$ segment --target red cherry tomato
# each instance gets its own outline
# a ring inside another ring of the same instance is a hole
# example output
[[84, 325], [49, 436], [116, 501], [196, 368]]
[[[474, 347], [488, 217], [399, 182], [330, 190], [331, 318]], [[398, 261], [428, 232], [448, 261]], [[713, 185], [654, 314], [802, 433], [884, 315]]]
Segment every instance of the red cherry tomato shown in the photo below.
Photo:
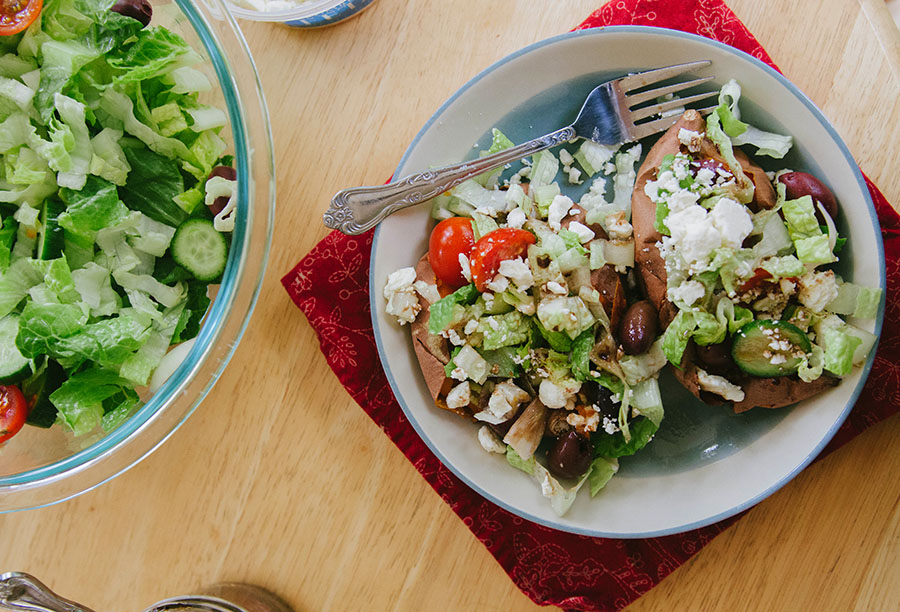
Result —
[[467, 281], [463, 275], [459, 259], [460, 253], [468, 256], [474, 244], [474, 234], [470, 219], [463, 217], [453, 217], [444, 220], [437, 224], [430, 235], [428, 259], [438, 281], [442, 284], [453, 289], [466, 285]]
[[742, 284], [738, 290], [741, 293], [746, 293], [760, 286], [772, 278], [772, 274], [762, 268], [757, 268], [752, 276]]
[[536, 243], [536, 237], [526, 230], [511, 228], [500, 228], [485, 235], [475, 243], [470, 258], [470, 267], [472, 279], [478, 290], [484, 292], [487, 284], [493, 279], [497, 272], [501, 261], [518, 257], [525, 253], [528, 245]]
[[0, 3], [0, 35], [11, 35], [25, 30], [38, 17], [43, 5], [43, 0], [2, 0]]
[[17, 386], [0, 386], [0, 443], [4, 442], [20, 431], [25, 423], [28, 411], [28, 407], [24, 396]]

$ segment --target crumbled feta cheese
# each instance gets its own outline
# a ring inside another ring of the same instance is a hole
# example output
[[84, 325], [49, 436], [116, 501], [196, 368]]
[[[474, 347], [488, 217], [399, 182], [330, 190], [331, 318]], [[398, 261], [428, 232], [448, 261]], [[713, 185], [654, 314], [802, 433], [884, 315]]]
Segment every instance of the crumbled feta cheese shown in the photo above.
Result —
[[446, 401], [448, 407], [452, 409], [459, 409], [468, 405], [471, 400], [471, 392], [469, 382], [464, 381], [453, 387], [447, 396]]
[[715, 172], [709, 168], [705, 167], [701, 167], [697, 172], [695, 178], [696, 182], [702, 186], [707, 187], [711, 186], [715, 177]]
[[571, 153], [565, 149], [559, 149], [559, 159], [561, 163], [565, 166], [571, 166], [575, 160]]
[[694, 280], [683, 282], [678, 286], [669, 288], [667, 292], [667, 299], [672, 303], [681, 302], [688, 306], [692, 305], [698, 300], [704, 297], [706, 291], [705, 287], [701, 282]]
[[679, 130], [678, 137], [679, 141], [691, 152], [699, 152], [701, 145], [703, 136], [698, 132], [682, 128]]
[[436, 285], [434, 284], [428, 283], [423, 280], [417, 280], [413, 285], [416, 291], [430, 304], [432, 304], [440, 300], [441, 298]]
[[569, 183], [579, 185], [583, 183], [583, 180], [581, 180], [581, 172], [579, 169], [572, 167], [567, 167], [566, 172], [567, 178]]
[[496, 385], [488, 401], [488, 405], [486, 409], [474, 415], [475, 419], [493, 424], [499, 424], [511, 418], [517, 408], [521, 403], [530, 399], [529, 394], [508, 380]]
[[671, 212], [679, 212], [685, 209], [696, 205], [699, 199], [699, 195], [698, 194], [688, 190], [680, 190], [669, 195], [666, 201]]
[[616, 173], [616, 165], [612, 162], [608, 162], [603, 165], [602, 170], [603, 175], [610, 175]]
[[625, 212], [620, 210], [607, 215], [604, 220], [604, 224], [610, 240], [627, 240], [633, 235], [633, 226], [625, 219]]
[[546, 289], [550, 292], [559, 295], [568, 295], [568, 289], [556, 281], [549, 281], [546, 285]]
[[487, 292], [482, 293], [482, 298], [484, 301], [487, 309], [492, 309], [495, 297], [493, 293]]
[[499, 273], [513, 282], [519, 289], [524, 291], [532, 286], [534, 282], [533, 274], [529, 265], [520, 257], [515, 259], [509, 259], [501, 261], [498, 269]]
[[458, 334], [457, 330], [451, 328], [446, 331], [446, 336], [454, 346], [461, 346], [466, 343]]
[[718, 395], [729, 401], [735, 402], [739, 402], [743, 400], [745, 396], [744, 392], [741, 387], [735, 385], [723, 377], [710, 374], [697, 367], [698, 381], [701, 389]]
[[383, 290], [383, 295], [387, 300], [386, 313], [396, 317], [401, 325], [414, 321], [421, 307], [413, 285], [416, 279], [416, 273], [413, 267], [406, 267], [398, 270], [390, 274]]
[[671, 212], [666, 218], [666, 225], [669, 229], [671, 236], [663, 238], [663, 244], [672, 247], [677, 251], [685, 265], [692, 269], [702, 270], [706, 267], [710, 254], [717, 248], [721, 247], [721, 237], [718, 231], [707, 219], [707, 211], [698, 205], [694, 205], [676, 212]]
[[561, 229], [561, 220], [566, 217], [570, 209], [574, 203], [571, 199], [564, 195], [560, 194], [555, 196], [548, 208], [548, 223], [553, 230], [558, 231]]
[[465, 371], [461, 367], [456, 367], [451, 373], [451, 378], [455, 380], [466, 381], [468, 377]]
[[477, 319], [470, 319], [466, 324], [463, 331], [466, 335], [472, 334], [478, 329], [479, 323]]
[[501, 274], [497, 274], [488, 284], [487, 282], [487, 287], [496, 293], [501, 293], [507, 290], [509, 285], [509, 281], [506, 277]]
[[490, 217], [494, 217], [498, 214], [498, 210], [491, 206], [483, 205], [476, 208], [474, 212]]
[[587, 417], [585, 417], [575, 411], [566, 416], [567, 423], [573, 427], [581, 429], [588, 433], [596, 432], [600, 422], [600, 418], [599, 414], [595, 412]]
[[799, 302], [814, 312], [821, 312], [838, 294], [838, 287], [832, 270], [822, 272], [810, 271], [798, 280], [800, 288], [798, 295]]
[[564, 408], [570, 395], [566, 394], [566, 388], [557, 385], [549, 380], [546, 379], [541, 381], [539, 388], [539, 397], [542, 403], [549, 408], [555, 409]]
[[616, 433], [619, 429], [617, 421], [612, 419], [607, 416], [603, 416], [602, 426], [604, 430], [607, 434], [612, 435]]
[[458, 260], [461, 268], [461, 272], [464, 278], [469, 282], [473, 281], [472, 280], [469, 262], [468, 257], [463, 253], [458, 253]]
[[521, 229], [526, 221], [526, 216], [523, 210], [517, 207], [510, 211], [507, 216], [506, 223], [507, 227]]
[[722, 245], [736, 249], [741, 247], [743, 241], [753, 229], [753, 222], [748, 210], [745, 206], [729, 198], [721, 198], [709, 214], [713, 224], [720, 232]]
[[490, 453], [505, 454], [506, 452], [506, 447], [495, 433], [491, 430], [489, 426], [485, 425], [478, 430], [478, 440], [484, 450]]
[[580, 243], [587, 243], [595, 237], [595, 233], [589, 228], [583, 224], [577, 221], [571, 221], [568, 226], [568, 230], [576, 234]]

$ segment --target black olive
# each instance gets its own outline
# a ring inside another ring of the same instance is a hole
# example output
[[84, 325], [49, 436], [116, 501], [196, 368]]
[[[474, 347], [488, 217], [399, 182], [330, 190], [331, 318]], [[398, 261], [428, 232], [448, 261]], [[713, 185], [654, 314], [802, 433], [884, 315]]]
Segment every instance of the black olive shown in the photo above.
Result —
[[152, 6], [148, 0], [118, 0], [111, 8], [111, 10], [125, 16], [130, 17], [138, 21], [145, 27], [150, 23], [152, 16]]
[[590, 466], [593, 459], [592, 445], [589, 439], [573, 430], [558, 439], [547, 455], [548, 469], [554, 476], [562, 478], [577, 478], [585, 473]]
[[697, 361], [702, 367], [712, 374], [723, 375], [736, 370], [736, 365], [731, 356], [731, 342], [727, 339], [721, 343], [704, 346], [696, 345], [696, 351]]

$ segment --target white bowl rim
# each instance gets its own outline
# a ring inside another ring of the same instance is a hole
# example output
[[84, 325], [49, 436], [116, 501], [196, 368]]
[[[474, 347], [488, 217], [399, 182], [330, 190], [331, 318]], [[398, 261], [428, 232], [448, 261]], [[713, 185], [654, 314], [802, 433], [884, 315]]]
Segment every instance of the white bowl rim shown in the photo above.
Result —
[[[483, 489], [450, 463], [426, 435], [398, 390], [398, 385], [389, 367], [383, 358], [384, 348], [376, 318], [377, 309], [375, 301], [381, 293], [374, 285], [374, 271], [375, 257], [381, 227], [377, 225], [373, 236], [369, 275], [369, 297], [374, 336], [379, 356], [393, 394], [408, 420], [420, 438], [443, 465], [476, 493], [514, 515], [549, 528], [571, 533], [595, 537], [626, 539], [657, 537], [682, 533], [711, 525], [734, 516], [752, 507], [782, 488], [813, 461], [817, 457], [838, 431], [855, 405], [870, 374], [882, 330], [885, 302], [885, 291], [883, 293], [873, 333], [878, 338], [861, 370], [859, 381], [843, 410], [831, 428], [796, 468], [764, 491], [748, 500], [720, 513], [684, 525], [658, 530], [630, 533], [608, 532], [555, 522], [515, 507]], [[877, 261], [881, 264], [879, 268], [879, 286], [884, 287], [886, 279], [884, 251], [879, 222], [872, 198], [861, 170], [844, 142], [830, 122], [811, 100], [779, 71], [756, 57], [724, 43], [694, 34], [660, 27], [626, 25], [622, 26], [606, 26], [568, 32], [529, 45], [504, 57], [483, 70], [461, 87], [438, 108], [414, 137], [397, 166], [397, 172], [403, 167], [418, 142], [450, 105], [472, 86], [500, 67], [518, 57], [563, 40], [586, 36], [602, 36], [608, 32], [672, 37], [686, 39], [713, 46], [746, 60], [762, 69], [784, 85], [810, 112], [828, 133], [852, 168], [877, 235]]]

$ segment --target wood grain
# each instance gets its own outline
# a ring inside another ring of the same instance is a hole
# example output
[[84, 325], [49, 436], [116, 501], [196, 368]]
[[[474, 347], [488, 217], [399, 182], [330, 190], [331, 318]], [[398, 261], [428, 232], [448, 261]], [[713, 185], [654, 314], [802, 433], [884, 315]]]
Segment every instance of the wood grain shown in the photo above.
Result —
[[[269, 272], [254, 318], [224, 377], [191, 419], [156, 453], [121, 477], [67, 504], [0, 517], [0, 569], [29, 570], [60, 592], [99, 611], [136, 611], [156, 600], [221, 580], [243, 580], [269, 587], [286, 597], [298, 610], [537, 610], [392, 444], [343, 391], [319, 354], [314, 333], [280, 287], [279, 278], [327, 232], [318, 220], [332, 193], [345, 186], [383, 182], [423, 123], [453, 91], [492, 62], [525, 45], [572, 28], [597, 7], [597, 1], [377, 0], [369, 10], [346, 24], [311, 32], [267, 24], [246, 24], [245, 33], [256, 58], [272, 115], [278, 170], [278, 211]], [[803, 472], [629, 609], [634, 610], [895, 610], [900, 608], [900, 487], [899, 418], [892, 418]], [[863, 9], [864, 0], [732, 0], [730, 4], [785, 72], [832, 120], [862, 167], [893, 202], [900, 202], [900, 177], [895, 160], [900, 133], [900, 86], [885, 48], [895, 44], [875, 11]]]

